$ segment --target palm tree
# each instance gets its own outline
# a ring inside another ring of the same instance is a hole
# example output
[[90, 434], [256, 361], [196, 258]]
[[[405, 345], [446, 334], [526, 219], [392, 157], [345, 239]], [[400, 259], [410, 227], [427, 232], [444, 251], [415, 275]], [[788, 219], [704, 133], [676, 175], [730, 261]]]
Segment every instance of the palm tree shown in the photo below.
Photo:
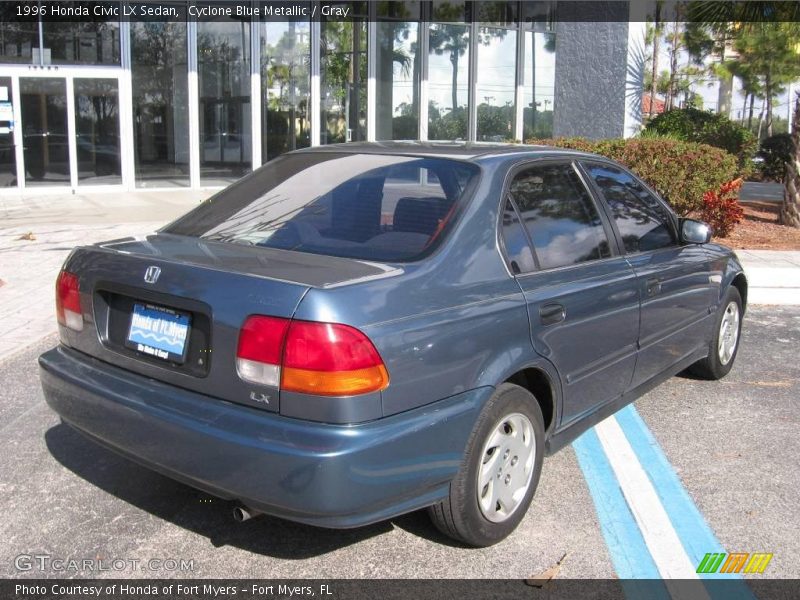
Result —
[[457, 91], [458, 77], [458, 65], [460, 58], [464, 56], [469, 46], [469, 31], [465, 26], [444, 24], [437, 24], [430, 29], [430, 50], [438, 56], [448, 54], [452, 67], [452, 81], [451, 86], [452, 102], [451, 106], [454, 113], [458, 107], [458, 95]]
[[795, 227], [800, 228], [800, 92], [796, 92], [794, 100], [795, 106], [792, 126], [792, 138], [794, 145], [794, 154], [787, 165], [786, 172], [784, 199], [780, 215], [781, 223]]
[[655, 12], [653, 18], [652, 40], [653, 46], [651, 79], [650, 92], [650, 98], [649, 117], [652, 118], [655, 110], [655, 102], [657, 90], [658, 76], [658, 60], [660, 41], [663, 29], [663, 22], [661, 14], [662, 12], [663, 0], [657, 0], [655, 6]]
[[[796, 77], [793, 68], [800, 63], [796, 55], [792, 57], [786, 42], [800, 38], [800, 3], [750, 0], [731, 2], [718, 0], [706, 1], [694, 0], [687, 5], [687, 31], [686, 40], [689, 51], [698, 62], [710, 53], [718, 54], [720, 60], [716, 70], [723, 83], [732, 77], [737, 66], [748, 65], [752, 74], [762, 85], [766, 100], [766, 117], [768, 136], [772, 129], [772, 100], [786, 80]], [[720, 110], [730, 105], [730, 86], [721, 85]], [[739, 55], [730, 59], [725, 53], [731, 45]]]

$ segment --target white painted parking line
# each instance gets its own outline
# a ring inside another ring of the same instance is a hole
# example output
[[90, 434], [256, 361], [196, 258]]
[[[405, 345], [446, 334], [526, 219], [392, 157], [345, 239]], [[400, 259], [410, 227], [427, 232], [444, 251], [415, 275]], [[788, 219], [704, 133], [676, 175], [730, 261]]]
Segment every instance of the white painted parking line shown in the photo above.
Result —
[[611, 416], [596, 426], [597, 435], [619, 483], [620, 487], [636, 521], [658, 570], [662, 577], [676, 579], [696, 579], [697, 574], [686, 553], [655, 490], [615, 417]]
[[[633, 406], [628, 406], [579, 437], [573, 445], [595, 505], [602, 530], [618, 576], [622, 579], [647, 579], [662, 578], [663, 591], [654, 586], [648, 596], [679, 598], [701, 598], [755, 600], [744, 581], [735, 573], [696, 573], [706, 553], [725, 553], [723, 548], [690, 497], [655, 439]], [[727, 580], [713, 585], [708, 579]]]

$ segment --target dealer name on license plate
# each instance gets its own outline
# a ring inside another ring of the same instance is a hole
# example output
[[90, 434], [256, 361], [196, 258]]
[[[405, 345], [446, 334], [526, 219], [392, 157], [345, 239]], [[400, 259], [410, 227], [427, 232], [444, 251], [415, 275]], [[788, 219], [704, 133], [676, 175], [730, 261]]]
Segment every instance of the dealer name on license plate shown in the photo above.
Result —
[[128, 335], [125, 343], [126, 347], [133, 349], [144, 354], [165, 360], [181, 363], [185, 360], [187, 345], [187, 341], [190, 329], [190, 315], [178, 312], [167, 308], [136, 303], [133, 307]]

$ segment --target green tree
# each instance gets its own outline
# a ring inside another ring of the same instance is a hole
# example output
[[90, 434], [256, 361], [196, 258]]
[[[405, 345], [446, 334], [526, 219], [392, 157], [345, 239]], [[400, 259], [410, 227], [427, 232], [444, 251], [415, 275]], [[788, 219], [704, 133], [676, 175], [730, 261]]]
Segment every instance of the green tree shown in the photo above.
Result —
[[732, 102], [733, 74], [730, 70], [727, 61], [730, 57], [731, 51], [730, 46], [735, 36], [737, 24], [732, 22], [719, 20], [703, 21], [704, 18], [715, 19], [713, 14], [709, 14], [705, 7], [708, 3], [695, 1], [687, 4], [687, 21], [684, 31], [684, 42], [685, 48], [692, 62], [706, 73], [717, 78], [720, 84], [718, 99], [718, 112], [726, 116], [730, 114]]
[[752, 130], [752, 123], [753, 119], [754, 105], [756, 98], [760, 99], [764, 97], [764, 91], [758, 76], [752, 65], [739, 61], [730, 61], [726, 67], [732, 75], [736, 77], [740, 80], [742, 88], [742, 92], [745, 97], [745, 106], [748, 106], [747, 123], [747, 128]]
[[[697, 63], [704, 63], [708, 56], [716, 57], [711, 70], [721, 79], [720, 112], [730, 111], [730, 91], [727, 85], [733, 75], [740, 77], [750, 95], [751, 108], [756, 96], [762, 93], [767, 103], [766, 111], [767, 131], [772, 131], [772, 100], [784, 83], [783, 77], [800, 77], [796, 69], [800, 68], [800, 57], [797, 53], [797, 42], [800, 37], [800, 3], [796, 2], [695, 0], [687, 4], [687, 25], [685, 39], [687, 50]], [[750, 119], [752, 123], [752, 107]]]
[[431, 28], [429, 41], [431, 52], [440, 55], [448, 55], [452, 66], [451, 96], [452, 100], [451, 109], [454, 113], [458, 107], [458, 96], [457, 92], [458, 76], [458, 65], [460, 60], [465, 54], [469, 46], [469, 29], [465, 26], [445, 24], [438, 24]]
[[650, 90], [650, 104], [648, 117], [652, 118], [655, 111], [655, 101], [658, 90], [658, 65], [660, 42], [663, 32], [664, 23], [662, 18], [663, 4], [663, 0], [656, 0], [652, 23], [648, 23], [646, 35], [646, 46], [652, 46], [652, 51], [650, 68], [645, 76], [645, 88]]
[[795, 107], [792, 126], [792, 140], [795, 150], [786, 165], [784, 201], [781, 209], [780, 218], [782, 223], [793, 227], [800, 228], [800, 91], [794, 98], [789, 100], [795, 102]]
[[665, 110], [670, 111], [674, 106], [674, 102], [678, 92], [677, 85], [679, 78], [678, 58], [683, 48], [683, 24], [678, 19], [679, 15], [676, 15], [676, 20], [670, 24], [666, 31], [667, 45], [667, 50], [669, 59], [668, 80], [665, 102]]
[[800, 25], [795, 22], [756, 22], [741, 30], [734, 41], [734, 48], [738, 56], [730, 60], [728, 68], [732, 72], [745, 72], [751, 81], [757, 81], [763, 92], [766, 101], [765, 116], [766, 137], [773, 135], [773, 102], [775, 97], [784, 91], [787, 84], [800, 77], [800, 55], [797, 50], [798, 42], [800, 38]]

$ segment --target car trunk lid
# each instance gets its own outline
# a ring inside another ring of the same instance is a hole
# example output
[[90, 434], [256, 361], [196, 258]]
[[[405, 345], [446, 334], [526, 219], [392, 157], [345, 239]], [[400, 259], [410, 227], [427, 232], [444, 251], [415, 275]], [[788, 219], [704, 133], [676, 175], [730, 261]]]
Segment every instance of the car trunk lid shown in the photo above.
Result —
[[337, 286], [372, 277], [386, 276], [390, 269], [384, 266], [346, 259], [217, 242], [170, 234], [155, 234], [139, 238], [128, 238], [75, 249], [65, 264], [65, 270], [77, 275], [80, 282], [81, 307], [86, 325], [81, 332], [61, 326], [62, 341], [72, 347], [104, 361], [143, 375], [217, 398], [274, 411], [279, 410], [279, 389], [245, 382], [237, 374], [235, 360], [240, 329], [247, 317], [254, 314], [291, 318], [309, 287]]

